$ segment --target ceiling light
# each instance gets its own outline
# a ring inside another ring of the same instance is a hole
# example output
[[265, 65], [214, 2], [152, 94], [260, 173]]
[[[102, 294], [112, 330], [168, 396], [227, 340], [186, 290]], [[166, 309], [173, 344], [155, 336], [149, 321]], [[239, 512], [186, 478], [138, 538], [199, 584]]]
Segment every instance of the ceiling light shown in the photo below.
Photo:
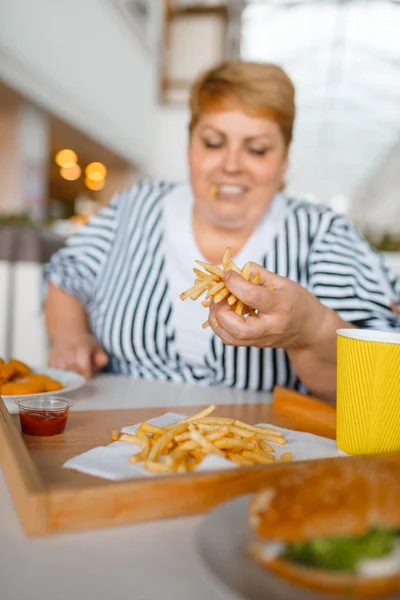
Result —
[[71, 163], [67, 163], [67, 165], [63, 166], [60, 170], [60, 176], [69, 181], [73, 181], [78, 179], [80, 177], [81, 173], [81, 169], [78, 164]]
[[85, 172], [87, 178], [93, 181], [100, 181], [104, 180], [107, 174], [107, 170], [104, 164], [97, 162], [92, 162], [86, 167]]
[[99, 190], [103, 189], [104, 185], [105, 185], [105, 181], [104, 179], [100, 180], [94, 180], [87, 177], [85, 179], [85, 184], [88, 189], [95, 191], [99, 191]]
[[60, 166], [61, 167], [63, 167], [70, 163], [76, 164], [78, 160], [78, 156], [77, 155], [73, 150], [67, 149], [63, 149], [56, 153], [55, 160], [56, 164]]

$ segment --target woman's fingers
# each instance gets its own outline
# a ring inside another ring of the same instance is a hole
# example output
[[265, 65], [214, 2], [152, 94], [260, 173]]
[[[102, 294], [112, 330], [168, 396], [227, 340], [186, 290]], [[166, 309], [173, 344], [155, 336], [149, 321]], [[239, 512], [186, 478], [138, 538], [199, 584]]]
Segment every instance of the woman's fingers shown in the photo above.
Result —
[[100, 347], [95, 350], [95, 351], [93, 355], [93, 360], [95, 371], [100, 370], [106, 366], [108, 362], [108, 356], [104, 350]]
[[[268, 284], [271, 288], [261, 285], [261, 278], [259, 285], [255, 285], [246, 280], [236, 273], [232, 271], [228, 271], [225, 275], [225, 283], [230, 292], [240, 299], [243, 303], [252, 308], [257, 309], [267, 314], [275, 311], [278, 303], [277, 290], [274, 284], [270, 283]], [[264, 274], [262, 278], [266, 281]]]
[[79, 340], [72, 344], [59, 344], [52, 349], [49, 355], [48, 364], [50, 367], [75, 371], [83, 375], [86, 379], [90, 379], [96, 371], [100, 370], [108, 363], [108, 356], [102, 347], [98, 345], [97, 341], [93, 338], [87, 338]]
[[90, 379], [93, 375], [93, 371], [92, 356], [93, 350], [89, 344], [81, 344], [76, 349], [76, 364], [80, 373], [87, 379]]
[[242, 343], [239, 345], [252, 345], [259, 336], [260, 332], [260, 323], [258, 317], [249, 316], [245, 318], [241, 317], [235, 313], [227, 303], [212, 304], [211, 303], [210, 309], [209, 322], [214, 332], [228, 345], [238, 345], [238, 341]]

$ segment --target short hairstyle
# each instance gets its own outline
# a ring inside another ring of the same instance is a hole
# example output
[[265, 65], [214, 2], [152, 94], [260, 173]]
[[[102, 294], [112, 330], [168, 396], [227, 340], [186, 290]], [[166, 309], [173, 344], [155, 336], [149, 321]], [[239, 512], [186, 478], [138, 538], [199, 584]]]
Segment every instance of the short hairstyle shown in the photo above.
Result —
[[236, 60], [223, 63], [214, 67], [199, 75], [192, 85], [190, 93], [190, 105], [191, 117], [189, 127], [190, 133], [202, 114], [230, 110], [241, 110], [250, 116], [268, 118], [276, 122], [279, 126], [287, 146], [291, 143], [293, 125], [295, 117], [295, 91], [293, 83], [284, 70], [274, 64]]

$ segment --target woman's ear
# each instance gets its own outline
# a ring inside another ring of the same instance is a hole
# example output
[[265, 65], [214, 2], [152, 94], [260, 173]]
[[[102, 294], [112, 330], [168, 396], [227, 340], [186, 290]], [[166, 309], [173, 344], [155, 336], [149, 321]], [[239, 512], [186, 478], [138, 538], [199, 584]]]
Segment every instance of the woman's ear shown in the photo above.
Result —
[[286, 186], [285, 178], [289, 167], [289, 149], [287, 148], [285, 152], [285, 154], [282, 161], [281, 176], [281, 183], [279, 187], [278, 188], [279, 191], [282, 191]]

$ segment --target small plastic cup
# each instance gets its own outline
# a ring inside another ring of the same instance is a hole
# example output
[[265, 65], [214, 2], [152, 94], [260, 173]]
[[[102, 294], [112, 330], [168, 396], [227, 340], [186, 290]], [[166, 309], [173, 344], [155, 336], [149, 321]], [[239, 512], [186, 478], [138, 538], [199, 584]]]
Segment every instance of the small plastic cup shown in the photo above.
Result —
[[65, 429], [68, 420], [69, 410], [73, 404], [72, 400], [57, 396], [38, 396], [34, 398], [20, 398], [15, 401], [19, 408], [19, 415], [22, 433], [35, 436], [50, 436], [62, 433]]

